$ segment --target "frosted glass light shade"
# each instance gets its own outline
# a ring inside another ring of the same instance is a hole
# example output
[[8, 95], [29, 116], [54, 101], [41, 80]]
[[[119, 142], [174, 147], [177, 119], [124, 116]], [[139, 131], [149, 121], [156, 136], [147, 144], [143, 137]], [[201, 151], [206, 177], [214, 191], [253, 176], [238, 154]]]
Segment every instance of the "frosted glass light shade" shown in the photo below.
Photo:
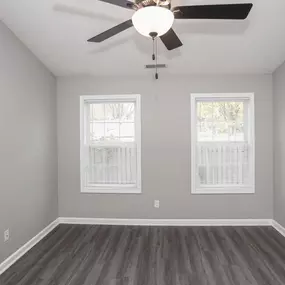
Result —
[[132, 21], [135, 28], [139, 33], [145, 36], [150, 37], [149, 33], [156, 32], [158, 37], [164, 34], [173, 26], [174, 16], [172, 12], [166, 8], [161, 7], [157, 6], [150, 6], [148, 7], [142, 8], [136, 11], [132, 17]]

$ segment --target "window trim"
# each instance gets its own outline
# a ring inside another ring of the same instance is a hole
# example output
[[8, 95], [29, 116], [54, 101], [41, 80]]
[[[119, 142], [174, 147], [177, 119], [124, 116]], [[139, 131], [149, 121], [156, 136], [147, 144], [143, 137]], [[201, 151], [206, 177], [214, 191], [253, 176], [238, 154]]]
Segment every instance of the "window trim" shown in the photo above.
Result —
[[[255, 119], [254, 110], [255, 112], [254, 103], [254, 92], [250, 93], [190, 93], [190, 100], [191, 122], [190, 126], [191, 128], [191, 148], [190, 152], [191, 170], [191, 181], [190, 185], [191, 189], [191, 194], [254, 194], [255, 192]], [[238, 186], [232, 185], [234, 186], [220, 187], [197, 187], [196, 180], [196, 149], [197, 135], [196, 122], [197, 118], [196, 113], [196, 102], [198, 99], [213, 100], [215, 99], [220, 100], [228, 99], [249, 100], [249, 110], [250, 121], [248, 125], [250, 137], [250, 143], [252, 146], [252, 154], [250, 166], [251, 178], [251, 185]]]
[[[141, 94], [120, 94], [118, 95], [80, 95], [80, 193], [103, 194], [138, 194], [142, 193], [141, 180]], [[94, 100], [94, 102], [102, 101], [102, 103], [109, 101], [123, 100], [121, 102], [127, 101], [131, 101], [135, 102], [136, 109], [135, 124], [135, 135], [137, 147], [137, 182], [135, 187], [129, 187], [126, 185], [120, 185], [119, 187], [109, 186], [100, 187], [94, 188], [90, 188], [84, 187], [84, 179], [82, 174], [84, 165], [83, 161], [85, 157], [83, 153], [84, 139], [84, 126], [85, 122], [84, 109], [84, 105], [86, 100], [90, 101]]]

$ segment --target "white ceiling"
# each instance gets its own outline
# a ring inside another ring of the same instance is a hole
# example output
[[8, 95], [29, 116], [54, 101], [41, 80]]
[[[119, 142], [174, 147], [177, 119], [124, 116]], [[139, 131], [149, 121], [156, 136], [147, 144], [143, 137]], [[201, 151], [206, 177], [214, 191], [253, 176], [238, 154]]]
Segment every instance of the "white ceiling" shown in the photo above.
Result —
[[[86, 43], [87, 39], [131, 17], [132, 11], [94, 0], [0, 0], [0, 18], [24, 43], [55, 75], [60, 76], [80, 74], [121, 76], [122, 75], [142, 75], [146, 73], [143, 65], [151, 63], [152, 45], [151, 40], [140, 35], [132, 28], [100, 44]], [[264, 73], [272, 73], [285, 59], [285, 0], [253, 0], [254, 6], [247, 20], [242, 22], [228, 21], [206, 21], [176, 20], [174, 28], [184, 44], [182, 48], [172, 51], [167, 51], [163, 45], [159, 45], [159, 62], [168, 64], [167, 72], [173, 74], [217, 74]], [[174, 0], [189, 4], [220, 3], [239, 3], [245, 1], [223, 0]]]

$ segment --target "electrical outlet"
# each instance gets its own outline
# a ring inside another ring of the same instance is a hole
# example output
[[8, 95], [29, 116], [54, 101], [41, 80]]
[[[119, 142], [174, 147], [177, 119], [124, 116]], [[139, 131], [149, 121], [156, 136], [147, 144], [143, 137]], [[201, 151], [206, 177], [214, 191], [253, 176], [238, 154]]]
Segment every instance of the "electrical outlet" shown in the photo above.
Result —
[[9, 229], [6, 229], [4, 232], [4, 242], [7, 242], [9, 239]]
[[155, 208], [159, 208], [160, 206], [160, 201], [158, 200], [154, 200], [154, 206]]

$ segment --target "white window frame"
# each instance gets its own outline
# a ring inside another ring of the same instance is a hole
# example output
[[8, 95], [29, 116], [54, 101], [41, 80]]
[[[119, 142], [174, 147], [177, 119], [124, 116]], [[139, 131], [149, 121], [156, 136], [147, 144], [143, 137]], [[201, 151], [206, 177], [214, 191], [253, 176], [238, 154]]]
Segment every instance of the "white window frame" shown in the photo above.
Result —
[[[128, 94], [124, 95], [81, 95], [80, 98], [80, 185], [80, 189], [81, 193], [116, 194], [139, 194], [142, 192], [141, 185], [141, 96], [138, 94]], [[85, 122], [85, 118], [84, 107], [85, 101], [91, 101], [104, 103], [104, 102], [120, 100], [133, 101], [135, 104], [135, 139], [137, 147], [137, 179], [135, 187], [131, 187], [126, 185], [106, 186], [102, 185], [102, 187], [99, 186], [95, 188], [88, 188], [84, 186], [84, 177], [83, 172], [84, 164], [83, 160], [85, 156], [83, 155], [85, 135], [84, 134]]]
[[[254, 104], [254, 93], [191, 93], [190, 96], [191, 122], [191, 149], [190, 153], [191, 169], [191, 193], [194, 194], [251, 194], [255, 193], [255, 127]], [[214, 100], [222, 100], [235, 99], [240, 100], [244, 99], [249, 100], [249, 114], [250, 120], [248, 124], [250, 141], [252, 145], [252, 151], [250, 159], [250, 172], [251, 178], [250, 185], [238, 186], [240, 187], [233, 186], [201, 187], [197, 187], [196, 172], [196, 154], [197, 132], [197, 124], [196, 103], [199, 99], [201, 100], [205, 99]]]

